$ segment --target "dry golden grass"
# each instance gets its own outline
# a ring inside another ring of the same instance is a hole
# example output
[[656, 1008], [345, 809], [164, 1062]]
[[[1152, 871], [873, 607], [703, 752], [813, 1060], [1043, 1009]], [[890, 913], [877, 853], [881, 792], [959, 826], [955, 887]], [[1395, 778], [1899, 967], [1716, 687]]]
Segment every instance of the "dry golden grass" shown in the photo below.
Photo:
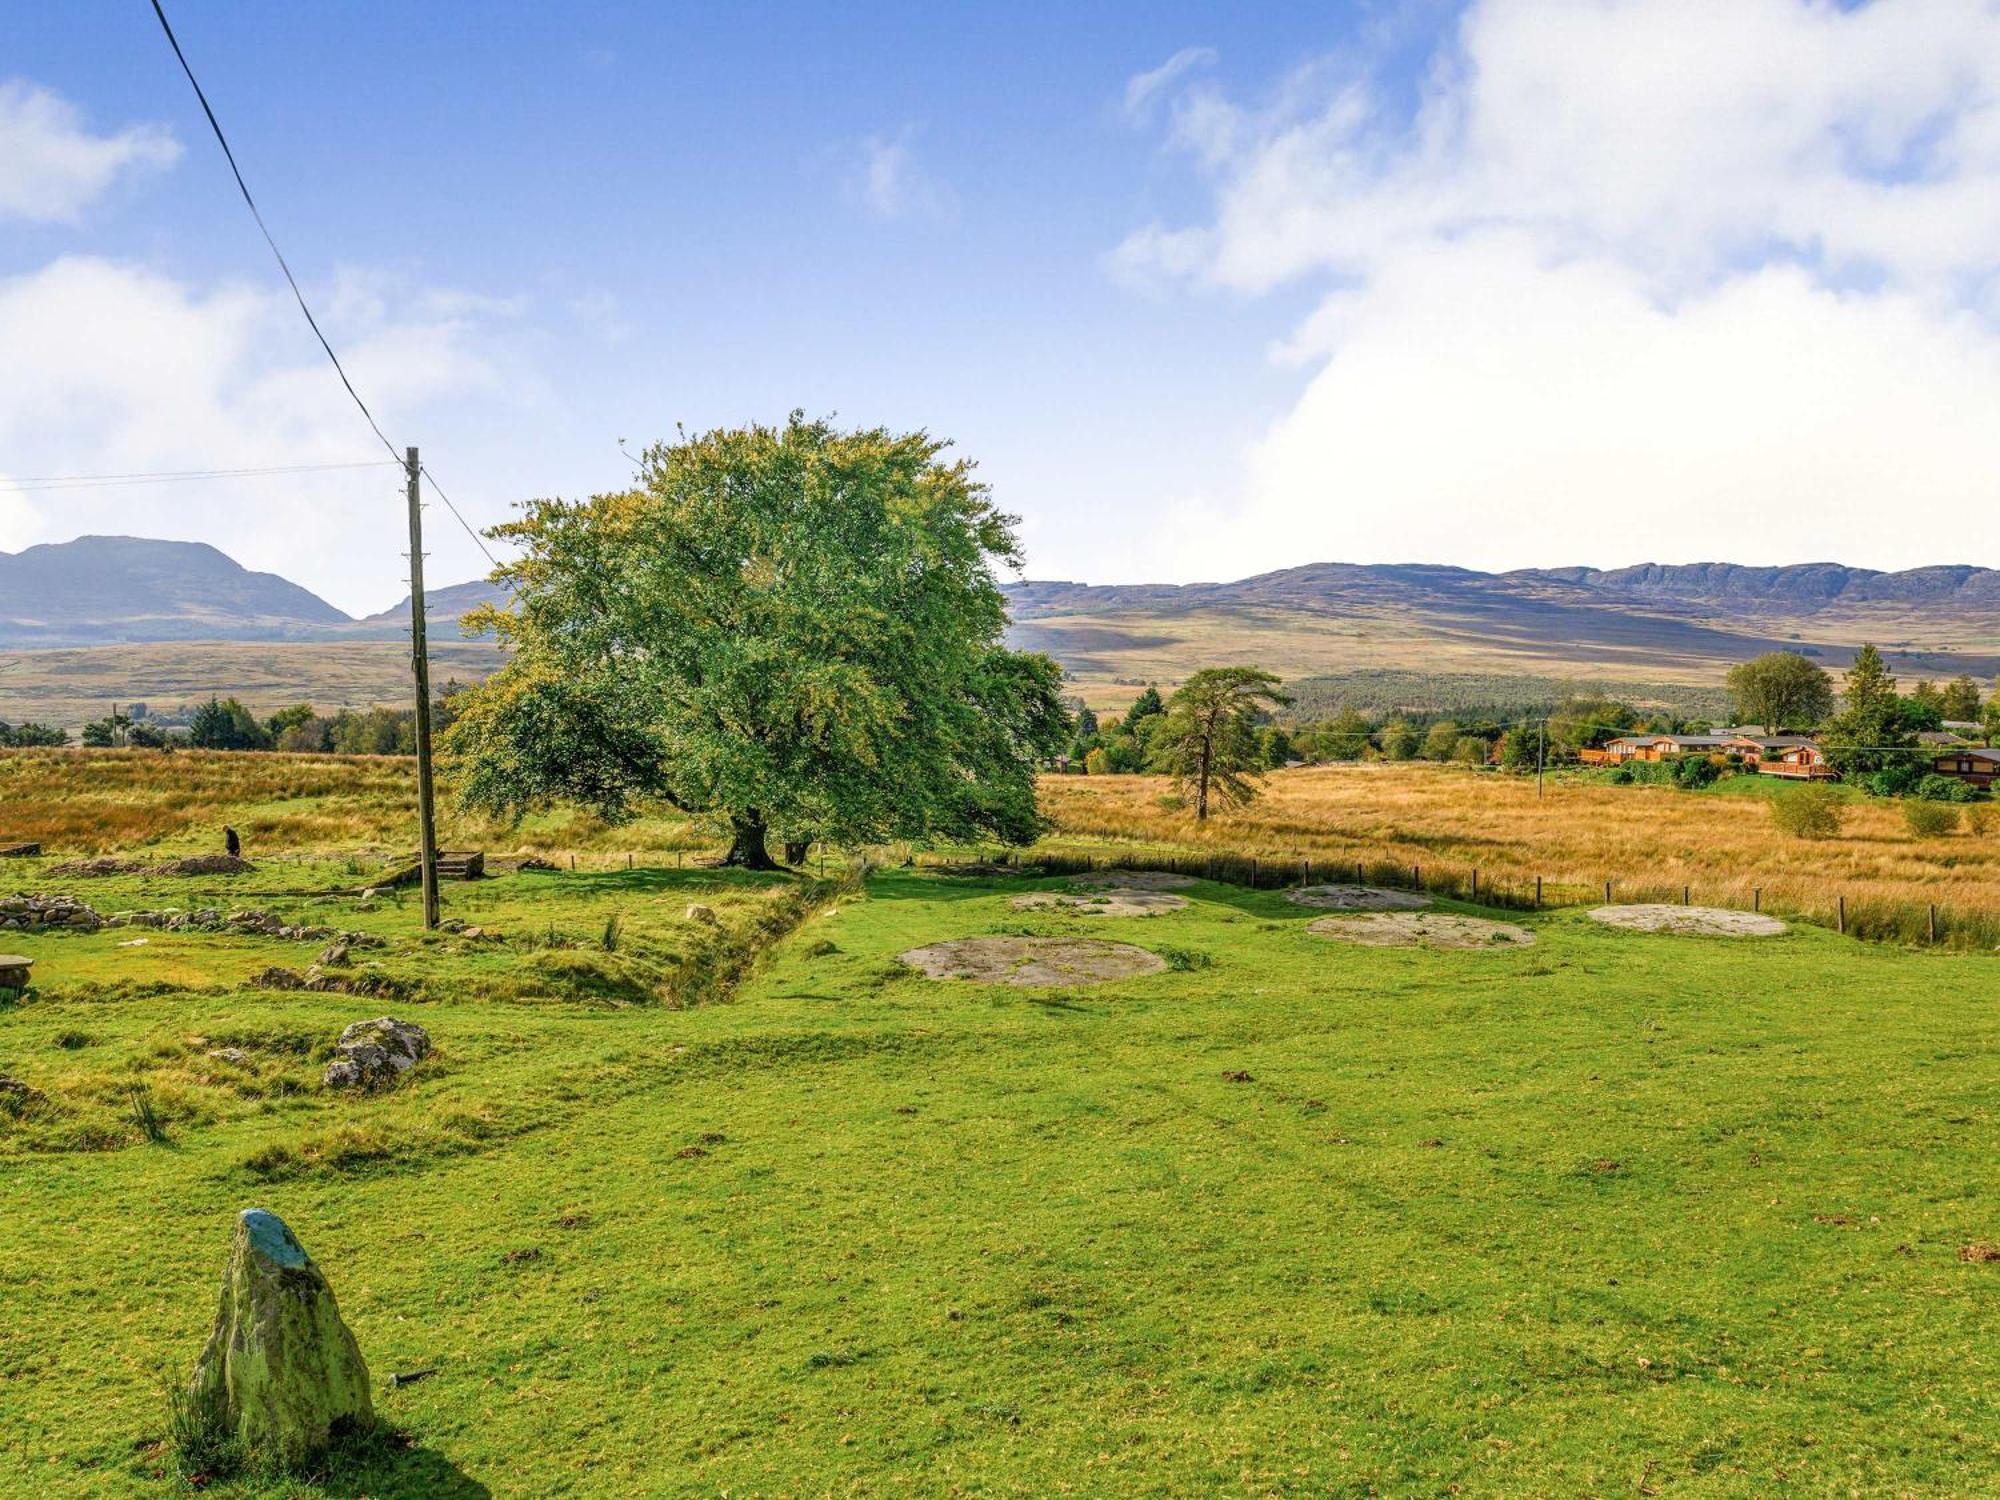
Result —
[[1057, 827], [1049, 842], [1153, 843], [1247, 854], [1387, 862], [1426, 867], [1426, 873], [1478, 869], [1483, 883], [1528, 887], [1541, 876], [1551, 901], [1600, 900], [1608, 878], [1618, 899], [1679, 898], [1686, 886], [1696, 902], [1748, 907], [1759, 890], [1764, 908], [1828, 919], [1844, 895], [1852, 928], [1884, 923], [1894, 907], [1904, 933], [1933, 901], [1964, 921], [2000, 915], [2000, 835], [1961, 832], [1934, 840], [1912, 837], [1897, 803], [1855, 799], [1837, 838], [1811, 842], [1779, 834], [1771, 824], [1768, 798], [1794, 789], [1763, 784], [1702, 793], [1550, 777], [1545, 800], [1537, 801], [1534, 779], [1420, 763], [1295, 769], [1270, 775], [1261, 799], [1197, 826], [1190, 812], [1162, 805], [1170, 786], [1153, 777], [1050, 777], [1043, 781], [1043, 807]]
[[[415, 763], [408, 757], [388, 757], [65, 748], [44, 750], [0, 750], [0, 843], [22, 840], [42, 843], [50, 854], [108, 853], [146, 848], [219, 847], [224, 823], [236, 827], [252, 855], [271, 851], [337, 853], [413, 850], [415, 843]], [[440, 795], [439, 835], [442, 845], [541, 853], [682, 849], [706, 845], [704, 834], [681, 820], [642, 821], [612, 830], [586, 813], [563, 813], [529, 819], [519, 826], [456, 814], [447, 795]]]

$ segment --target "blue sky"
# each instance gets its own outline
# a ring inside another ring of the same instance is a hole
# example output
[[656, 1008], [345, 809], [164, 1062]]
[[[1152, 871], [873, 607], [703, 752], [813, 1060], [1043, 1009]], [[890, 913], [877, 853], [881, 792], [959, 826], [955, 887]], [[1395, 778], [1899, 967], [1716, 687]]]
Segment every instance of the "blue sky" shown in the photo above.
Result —
[[[500, 520], [515, 497], [612, 488], [630, 471], [615, 444], [805, 409], [952, 436], [1024, 522], [1033, 576], [1203, 578], [1332, 558], [1514, 565], [1678, 560], [1997, 561], [1990, 536], [1913, 540], [1872, 521], [1872, 497], [1982, 495], [2000, 379], [1988, 308], [2000, 134], [1989, 127], [2000, 51], [1984, 7], [1920, 0], [1852, 12], [1792, 0], [1657, 4], [905, 6], [259, 5], [183, 0], [169, 9], [275, 231], [393, 439], [413, 442], [475, 521]], [[29, 348], [0, 428], [0, 475], [92, 473], [368, 458], [372, 442], [316, 356], [146, 6], [15, 3], [1, 75], [0, 128], [35, 140], [46, 170], [0, 188], [0, 333]], [[393, 475], [367, 473], [138, 490], [0, 493], [0, 550], [105, 529], [205, 539], [362, 611], [401, 591]], [[432, 577], [471, 576], [478, 555], [434, 516]], [[1812, 532], [1742, 519], [1834, 487]]]
[[[1227, 38], [1247, 68], [1274, 68], [1327, 44], [1329, 27], [1288, 6], [1258, 17], [1227, 6], [601, 6], [222, 5], [184, 1], [169, 10], [269, 220], [315, 301], [344, 267], [391, 278], [394, 296], [439, 287], [507, 303], [478, 332], [541, 387], [528, 402], [452, 396], [382, 413], [393, 439], [418, 441], [456, 499], [485, 520], [520, 493], [610, 487], [629, 471], [614, 444], [804, 409], [948, 434], [979, 461], [1004, 503], [1027, 518], [1037, 573], [1090, 571], [1145, 497], [1205, 472], [1220, 483], [1233, 452], [1282, 401], [1288, 379], [1268, 367], [1263, 347], [1287, 322], [1282, 298], [1252, 314], [1236, 298], [1168, 300], [1118, 286], [1103, 261], [1135, 223], [1193, 200], [1187, 182], [1119, 112], [1125, 81], [1183, 46]], [[0, 268], [17, 272], [74, 253], [134, 261], [195, 287], [276, 277], [148, 10], [131, 5], [22, 8], [5, 68], [74, 102], [95, 130], [163, 123], [185, 147], [176, 165], [119, 185], [81, 222], [5, 228]], [[339, 603], [376, 604], [397, 585], [383, 576], [331, 586]], [[107, 465], [89, 450], [36, 457], [48, 472], [101, 472]], [[470, 552], [440, 539], [445, 576], [472, 571]], [[871, 151], [902, 174], [869, 196]], [[225, 486], [217, 504], [252, 488], [282, 505], [283, 485]], [[309, 350], [304, 325], [274, 330]], [[370, 449], [356, 417], [353, 449]]]

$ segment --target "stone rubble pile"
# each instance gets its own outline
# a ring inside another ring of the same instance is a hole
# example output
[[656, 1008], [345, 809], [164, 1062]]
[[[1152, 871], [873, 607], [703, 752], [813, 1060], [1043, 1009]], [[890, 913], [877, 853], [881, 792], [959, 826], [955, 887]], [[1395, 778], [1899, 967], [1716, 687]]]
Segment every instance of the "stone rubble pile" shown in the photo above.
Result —
[[0, 896], [0, 930], [30, 930], [42, 928], [71, 928], [93, 932], [106, 924], [105, 919], [93, 909], [71, 896], [16, 894]]
[[327, 1065], [323, 1080], [325, 1087], [372, 1090], [392, 1086], [401, 1075], [429, 1053], [430, 1041], [423, 1027], [386, 1016], [347, 1025], [336, 1042], [336, 1058]]
[[135, 927], [166, 931], [226, 932], [266, 936], [293, 941], [325, 941], [333, 938], [351, 948], [382, 946], [383, 939], [367, 933], [339, 933], [332, 927], [291, 924], [269, 912], [256, 909], [228, 911], [216, 908], [144, 910], [120, 912], [107, 916], [69, 895], [0, 894], [0, 930], [31, 930], [47, 928], [73, 928], [89, 932], [105, 928]]
[[121, 912], [107, 919], [105, 925], [113, 927], [134, 926], [169, 931], [233, 932], [268, 936], [295, 941], [318, 941], [334, 936], [333, 928], [289, 924], [268, 912], [255, 909], [244, 909], [226, 913], [216, 908], [182, 910], [170, 908], [156, 911]]

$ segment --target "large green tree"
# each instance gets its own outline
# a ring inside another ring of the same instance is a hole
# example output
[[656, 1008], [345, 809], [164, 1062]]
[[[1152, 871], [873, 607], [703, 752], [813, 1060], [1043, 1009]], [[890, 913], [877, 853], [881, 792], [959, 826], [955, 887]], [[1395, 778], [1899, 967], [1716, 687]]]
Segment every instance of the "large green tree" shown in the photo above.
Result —
[[1813, 729], [1833, 713], [1835, 702], [1832, 680], [1822, 668], [1798, 652], [1780, 651], [1765, 654], [1731, 669], [1727, 681], [1737, 723], [1762, 725], [1772, 731]]
[[1179, 787], [1194, 793], [1197, 820], [1207, 820], [1212, 800], [1225, 806], [1246, 802], [1256, 795], [1255, 779], [1262, 767], [1256, 722], [1268, 707], [1288, 705], [1292, 700], [1278, 690], [1280, 678], [1254, 667], [1205, 668], [1189, 677], [1169, 700], [1166, 716], [1150, 742], [1154, 766], [1172, 776]]
[[841, 430], [795, 413], [785, 426], [721, 429], [647, 449], [632, 490], [582, 501], [540, 500], [494, 534], [523, 550], [494, 575], [513, 592], [513, 606], [477, 617], [512, 648], [508, 665], [468, 698], [446, 738], [451, 769], [469, 806], [516, 814], [557, 801], [582, 803], [613, 822], [661, 804], [727, 824], [733, 863], [769, 869], [768, 836], [847, 843], [991, 837], [1021, 843], [1036, 836], [1035, 769], [1070, 738], [1058, 668], [1048, 657], [1004, 648], [1005, 607], [993, 568], [1020, 560], [1012, 518], [997, 511], [967, 461], [946, 459], [944, 444], [924, 434]]

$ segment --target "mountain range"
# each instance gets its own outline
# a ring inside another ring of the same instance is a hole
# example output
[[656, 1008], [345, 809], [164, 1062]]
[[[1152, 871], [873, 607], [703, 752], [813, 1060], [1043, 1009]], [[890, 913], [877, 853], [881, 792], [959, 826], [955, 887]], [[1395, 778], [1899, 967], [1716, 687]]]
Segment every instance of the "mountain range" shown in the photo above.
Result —
[[[1725, 563], [1551, 568], [1488, 573], [1448, 566], [1314, 563], [1230, 582], [1118, 585], [1024, 579], [1007, 585], [1015, 644], [1057, 656], [1081, 690], [1114, 701], [1143, 681], [1171, 682], [1203, 664], [1255, 661], [1292, 679], [1362, 670], [1529, 674], [1567, 680], [1601, 678], [1715, 685], [1733, 663], [1778, 647], [1799, 650], [1837, 669], [1863, 641], [1874, 641], [1904, 676], [1992, 675], [2000, 666], [2000, 570], [1955, 564], [1892, 572], [1822, 562], [1766, 568]], [[0, 650], [210, 643], [391, 643], [407, 634], [408, 603], [356, 619], [282, 576], [248, 570], [205, 544], [118, 537], [86, 537], [0, 556]], [[490, 582], [467, 582], [427, 593], [433, 641], [458, 641], [455, 623], [469, 609], [504, 597]], [[65, 675], [77, 678], [87, 663], [64, 664]]]

